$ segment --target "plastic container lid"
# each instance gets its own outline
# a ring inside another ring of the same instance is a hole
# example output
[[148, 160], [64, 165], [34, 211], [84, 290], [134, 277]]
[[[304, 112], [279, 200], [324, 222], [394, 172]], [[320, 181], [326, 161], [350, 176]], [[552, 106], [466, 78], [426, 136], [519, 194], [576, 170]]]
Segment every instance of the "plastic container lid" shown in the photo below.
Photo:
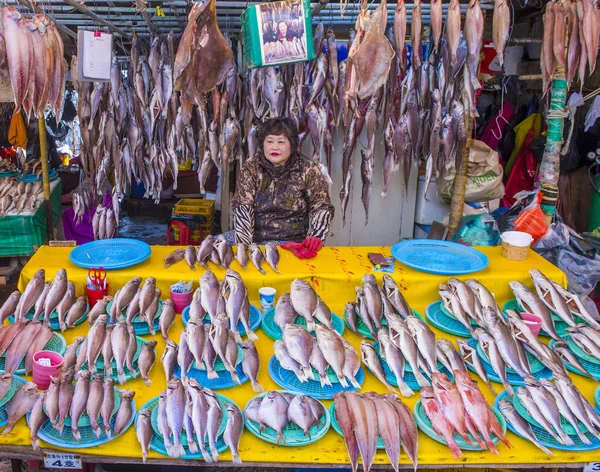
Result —
[[501, 234], [502, 241], [517, 247], [529, 247], [533, 241], [533, 237], [529, 233], [518, 231], [508, 231]]

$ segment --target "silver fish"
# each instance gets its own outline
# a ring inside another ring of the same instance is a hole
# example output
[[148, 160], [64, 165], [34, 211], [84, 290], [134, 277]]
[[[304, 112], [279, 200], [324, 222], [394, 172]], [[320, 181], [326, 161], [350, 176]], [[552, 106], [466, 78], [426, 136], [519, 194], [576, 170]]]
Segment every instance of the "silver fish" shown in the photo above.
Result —
[[361, 355], [363, 363], [368, 367], [371, 371], [392, 393], [396, 394], [397, 392], [389, 383], [386, 378], [382, 363], [381, 362], [374, 347], [366, 341], [361, 341]]
[[477, 352], [477, 349], [472, 347], [464, 341], [460, 339], [457, 339], [457, 342], [460, 355], [465, 364], [473, 368], [477, 374], [486, 384], [495, 395], [497, 394], [488, 378], [484, 368], [481, 360]]
[[386, 362], [391, 371], [393, 372], [402, 395], [405, 397], [409, 397], [414, 395], [414, 391], [408, 386], [403, 377], [404, 376], [405, 360], [400, 349], [395, 346], [391, 341], [389, 334], [382, 328], [378, 333], [378, 338], [380, 355]]
[[213, 462], [211, 455], [207, 452], [205, 440], [203, 440], [206, 436], [208, 416], [208, 406], [201, 386], [195, 378], [191, 378], [188, 383], [187, 392], [186, 412], [191, 418], [193, 427], [197, 438], [203, 438], [198, 440], [198, 445], [201, 453], [206, 462], [210, 463]]
[[512, 281], [509, 284], [519, 304], [525, 311], [536, 315], [542, 319], [542, 329], [555, 340], [560, 341], [561, 339], [555, 329], [553, 320], [548, 309], [541, 300], [528, 289], [522, 282]]
[[115, 401], [114, 398], [115, 393], [114, 386], [114, 380], [111, 378], [105, 378], [104, 383], [104, 388], [102, 405], [100, 410], [101, 416], [103, 423], [104, 428], [108, 438], [112, 438], [112, 432], [110, 424], [113, 413]]
[[272, 243], [267, 243], [265, 246], [265, 258], [267, 262], [272, 268], [276, 273], [282, 273], [278, 270], [278, 266], [280, 259], [280, 255], [278, 249], [276, 245]]
[[232, 462], [236, 464], [241, 464], [242, 462], [238, 452], [240, 439], [244, 428], [244, 422], [242, 414], [238, 407], [234, 404], [228, 402], [226, 403], [227, 415], [227, 421], [224, 433], [223, 434], [223, 440], [231, 450], [232, 454]]
[[131, 420], [134, 413], [132, 405], [132, 400], [137, 392], [127, 389], [120, 392], [121, 401], [114, 420], [113, 433], [118, 436], [125, 428]]
[[165, 341], [169, 340], [168, 334], [171, 327], [175, 319], [176, 315], [174, 304], [170, 299], [166, 299], [163, 303], [162, 311], [160, 316], [159, 323], [162, 336]]
[[295, 311], [291, 303], [291, 298], [289, 293], [283, 293], [279, 298], [275, 307], [274, 318], [274, 323], [278, 326], [283, 330], [286, 324], [290, 323], [294, 323], [298, 315]]
[[228, 269], [231, 263], [234, 259], [234, 255], [231, 247], [224, 237], [220, 235], [215, 242], [214, 246], [217, 250], [222, 267]]
[[505, 418], [521, 436], [523, 436], [548, 455], [553, 456], [555, 455], [553, 453], [539, 442], [532, 429], [530, 423], [523, 419], [519, 413], [515, 409], [512, 403], [506, 400], [501, 400], [499, 403], [499, 410]]
[[307, 330], [310, 332], [315, 330], [315, 322], [313, 317], [318, 304], [318, 296], [312, 287], [306, 282], [300, 279], [296, 279], [292, 282], [290, 296], [292, 305], [295, 311], [306, 320]]
[[493, 337], [482, 329], [480, 328], [475, 330], [475, 336], [481, 345], [482, 350], [488, 358], [491, 366], [501, 380], [502, 383], [509, 396], [513, 395], [513, 391], [512, 387], [508, 382], [506, 375], [506, 365], [495, 342]]
[[38, 433], [43, 424], [47, 420], [47, 416], [44, 410], [44, 404], [47, 393], [46, 391], [42, 391], [39, 395], [27, 419], [27, 424], [31, 431], [30, 436], [32, 443], [32, 447], [35, 452], [40, 450], [38, 437]]
[[78, 378], [75, 387], [71, 404], [70, 413], [72, 434], [76, 441], [81, 441], [81, 435], [79, 431], [79, 422], [82, 415], [86, 409], [89, 395], [91, 372], [87, 371], [78, 371]]
[[249, 261], [248, 252], [248, 248], [245, 244], [241, 243], [237, 243], [236, 259], [243, 269], [246, 269]]
[[180, 439], [183, 428], [186, 399], [184, 387], [179, 379], [172, 379], [168, 382], [166, 400], [166, 410], [168, 425], [173, 434], [173, 443], [171, 451], [173, 457], [180, 457], [184, 455], [185, 451], [181, 443]]
[[217, 304], [220, 294], [219, 282], [213, 272], [207, 271], [202, 276], [200, 279], [201, 301], [203, 307], [206, 313], [208, 313], [211, 321], [217, 316]]
[[290, 356], [299, 363], [306, 377], [309, 378], [314, 379], [314, 375], [309, 362], [312, 349], [312, 337], [308, 331], [300, 326], [289, 324], [283, 328], [283, 341], [284, 341]]
[[539, 270], [531, 269], [530, 274], [534, 285], [540, 299], [546, 306], [550, 310], [557, 314], [568, 326], [575, 326], [576, 323], [566, 302], [553, 283], [543, 274]]
[[276, 431], [277, 435], [277, 445], [281, 442], [286, 443], [283, 433], [283, 429], [287, 424], [289, 419], [288, 414], [289, 405], [285, 398], [280, 393], [272, 391], [265, 395], [260, 405], [258, 413], [259, 417], [261, 423], [266, 425]]
[[252, 262], [259, 272], [264, 275], [267, 272], [262, 268], [262, 264], [264, 260], [263, 254], [260, 248], [255, 244], [251, 244], [249, 248], [250, 254], [250, 258]]
[[561, 445], [563, 441], [560, 436], [555, 433], [552, 426], [540, 409], [540, 407], [545, 405], [538, 405], [536, 401], [534, 401], [528, 389], [524, 387], [519, 387], [516, 394], [521, 402], [525, 407], [530, 415], [539, 423], [546, 432], [555, 438]]
[[241, 344], [244, 353], [244, 357], [242, 361], [242, 368], [244, 373], [250, 378], [252, 385], [254, 391], [258, 393], [264, 392], [264, 388], [260, 384], [257, 379], [260, 366], [260, 359], [257, 350], [252, 341], [248, 340]]
[[390, 338], [393, 344], [400, 349], [404, 357], [408, 362], [418, 383], [421, 387], [431, 386], [429, 382], [423, 375], [419, 367], [419, 353], [417, 345], [405, 323], [401, 324], [399, 323], [390, 330]]
[[436, 349], [436, 339], [435, 335], [425, 322], [415, 316], [412, 315], [406, 318], [406, 325], [416, 343], [419, 350], [423, 356], [431, 372], [438, 372]]
[[136, 434], [137, 439], [141, 446], [142, 450], [142, 458], [144, 465], [149, 454], [149, 446], [153, 436], [153, 431], [151, 421], [151, 410], [146, 408], [141, 410], [138, 414], [138, 418], [135, 426]]
[[324, 325], [329, 329], [333, 329], [331, 320], [332, 318], [332, 313], [330, 309], [319, 296], [317, 300], [317, 305], [314, 313], [313, 314], [314, 319]]
[[177, 368], [178, 348], [177, 344], [169, 340], [166, 342], [166, 346], [161, 359], [166, 376], [167, 383], [172, 379]]
[[293, 371], [300, 381], [300, 382], [304, 382], [308, 381], [306, 374], [303, 371], [300, 365], [296, 360], [291, 357], [284, 341], [283, 340], [279, 340], [274, 343], [274, 350], [276, 358], [284, 369]]
[[205, 388], [203, 390], [208, 405], [207, 424], [207, 434], [209, 442], [209, 445], [213, 460], [215, 463], [218, 459], [218, 454], [216, 446], [218, 432], [221, 422], [223, 414], [220, 404], [216, 396], [212, 390]]

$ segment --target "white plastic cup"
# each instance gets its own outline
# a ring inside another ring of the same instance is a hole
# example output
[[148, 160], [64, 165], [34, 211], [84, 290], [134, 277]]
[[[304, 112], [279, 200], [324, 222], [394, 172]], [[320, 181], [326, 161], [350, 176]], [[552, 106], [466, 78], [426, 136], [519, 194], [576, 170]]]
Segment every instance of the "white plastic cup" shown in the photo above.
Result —
[[263, 287], [259, 289], [259, 295], [261, 308], [263, 313], [270, 309], [274, 306], [274, 303], [276, 291], [273, 287]]

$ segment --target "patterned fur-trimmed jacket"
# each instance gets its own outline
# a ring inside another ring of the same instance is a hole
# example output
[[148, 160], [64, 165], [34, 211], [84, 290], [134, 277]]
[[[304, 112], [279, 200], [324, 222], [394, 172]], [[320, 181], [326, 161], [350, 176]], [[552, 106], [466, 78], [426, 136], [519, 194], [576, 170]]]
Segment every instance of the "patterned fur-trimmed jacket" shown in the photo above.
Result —
[[236, 242], [247, 244], [269, 241], [290, 241], [301, 242], [308, 236], [314, 236], [324, 241], [329, 231], [334, 209], [330, 200], [327, 183], [317, 165], [301, 155], [297, 154], [291, 156], [284, 166], [276, 167], [262, 155], [250, 159], [245, 163], [237, 180], [235, 194], [232, 203], [236, 236]]

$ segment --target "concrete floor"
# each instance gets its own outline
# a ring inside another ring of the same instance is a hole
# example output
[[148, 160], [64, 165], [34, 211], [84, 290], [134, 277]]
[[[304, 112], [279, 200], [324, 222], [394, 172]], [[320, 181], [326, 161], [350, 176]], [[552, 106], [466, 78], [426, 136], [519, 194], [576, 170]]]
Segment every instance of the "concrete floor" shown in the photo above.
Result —
[[167, 222], [163, 221], [163, 218], [157, 218], [150, 216], [130, 216], [120, 217], [119, 228], [119, 237], [131, 238], [140, 240], [152, 245], [166, 245]]

